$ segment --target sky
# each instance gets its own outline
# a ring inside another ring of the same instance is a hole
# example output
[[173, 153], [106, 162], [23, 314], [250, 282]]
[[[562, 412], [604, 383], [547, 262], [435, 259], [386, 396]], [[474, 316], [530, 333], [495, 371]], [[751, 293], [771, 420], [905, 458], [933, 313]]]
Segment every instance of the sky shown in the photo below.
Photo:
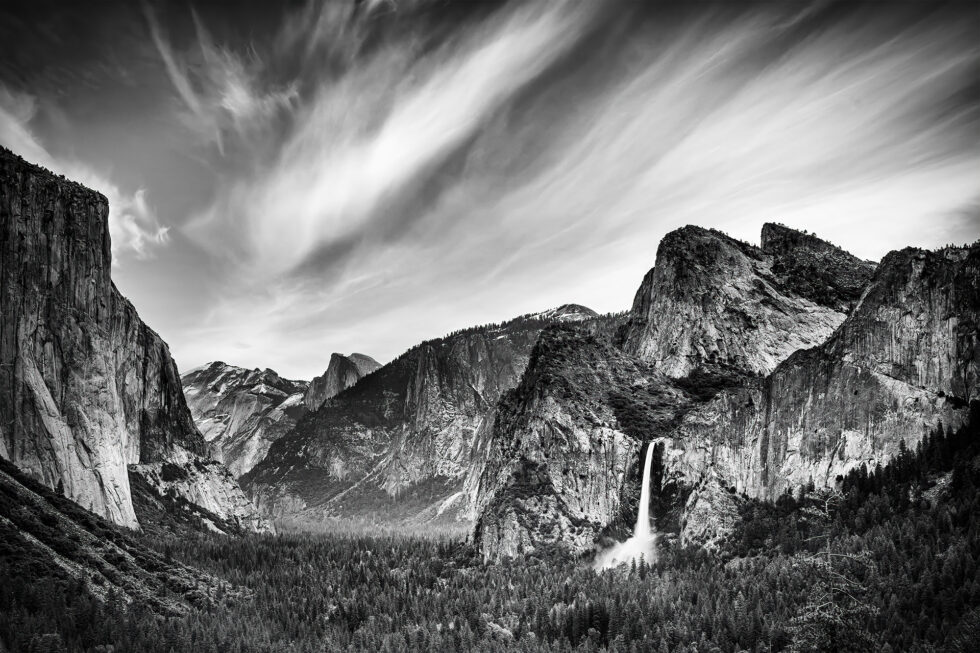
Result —
[[755, 243], [766, 220], [808, 230], [872, 261], [897, 248], [969, 243], [980, 237], [980, 3], [917, 2], [664, 3], [620, 0], [556, 1], [342, 0], [240, 3], [16, 0], [0, 4], [0, 145], [104, 193], [109, 198], [114, 280], [149, 325], [164, 336], [182, 372], [215, 359], [306, 380], [324, 370], [332, 352], [363, 352], [385, 362], [426, 338], [567, 303], [581, 303], [601, 312], [626, 310], [665, 233], [689, 223], [714, 228]]

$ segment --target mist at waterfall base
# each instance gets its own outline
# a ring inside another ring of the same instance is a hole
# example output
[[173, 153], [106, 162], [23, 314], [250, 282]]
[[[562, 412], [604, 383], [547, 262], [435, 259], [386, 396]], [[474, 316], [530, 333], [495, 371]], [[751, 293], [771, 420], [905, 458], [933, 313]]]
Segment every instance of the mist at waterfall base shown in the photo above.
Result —
[[651, 443], [647, 448], [644, 465], [641, 494], [637, 518], [633, 536], [621, 543], [615, 545], [597, 555], [594, 566], [596, 570], [601, 570], [611, 568], [634, 561], [639, 562], [641, 558], [648, 563], [653, 563], [656, 559], [656, 534], [651, 527], [649, 511], [651, 462], [654, 447]]

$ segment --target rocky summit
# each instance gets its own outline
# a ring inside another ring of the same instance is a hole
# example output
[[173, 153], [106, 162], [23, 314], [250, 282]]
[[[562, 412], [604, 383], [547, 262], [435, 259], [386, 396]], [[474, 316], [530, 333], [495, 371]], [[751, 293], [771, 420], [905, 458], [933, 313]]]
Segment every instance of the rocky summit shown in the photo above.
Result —
[[798, 231], [777, 223], [765, 223], [761, 233], [761, 250], [772, 257], [772, 272], [782, 284], [787, 286], [799, 295], [819, 304], [846, 313], [852, 309], [869, 283], [876, 267], [874, 263], [861, 260], [840, 248], [809, 233]]
[[[711, 401], [690, 412], [665, 441], [667, 475], [695, 483], [709, 475], [742, 494], [770, 499], [804, 484], [832, 488], [851, 470], [863, 465], [870, 471], [894, 458], [904, 448], [910, 450], [939, 425], [955, 429], [967, 420], [969, 404], [980, 396], [980, 246], [930, 251], [907, 249], [887, 254], [853, 312], [828, 341], [815, 348], [794, 354], [760, 382], [721, 393]], [[699, 520], [691, 520], [686, 539], [698, 541]], [[726, 519], [715, 513], [712, 519]]]
[[[111, 255], [106, 197], [28, 163], [5, 149], [0, 149], [0, 454], [31, 477], [111, 521], [131, 527], [139, 526], [130, 488], [130, 470], [138, 474], [141, 465], [192, 463], [206, 455], [206, 446], [184, 401], [177, 369], [163, 340], [141, 321], [134, 307], [117, 291], [110, 277]], [[195, 481], [242, 500], [232, 511], [251, 511], [238, 486], [223, 474], [203, 474]]]
[[246, 369], [219, 362], [215, 362], [187, 373], [181, 379], [184, 394], [195, 423], [207, 442], [211, 456], [225, 464], [234, 476], [239, 477], [254, 467], [267, 453], [271, 443], [291, 430], [307, 411], [302, 399], [311, 386], [307, 382], [284, 379], [272, 370]]
[[570, 320], [609, 329], [615, 318], [598, 318], [589, 309], [567, 306], [553, 315], [529, 314], [504, 323], [471, 328], [419, 344], [324, 403], [317, 411], [301, 419], [293, 431], [273, 444], [267, 457], [241, 480], [268, 516], [313, 528], [338, 518], [350, 523], [416, 526], [439, 524], [456, 529], [470, 514], [463, 496], [463, 484], [472, 464], [473, 446], [486, 416], [491, 412], [502, 394], [518, 385], [537, 337], [547, 325]]
[[952, 248], [931, 252], [910, 249], [890, 254], [876, 267], [810, 235], [766, 224], [761, 249], [716, 232], [689, 226], [667, 235], [658, 249], [656, 265], [644, 278], [631, 311], [617, 337], [607, 340], [573, 328], [544, 332], [519, 387], [504, 396], [478, 438], [476, 448], [483, 452], [465, 485], [476, 522], [473, 536], [487, 558], [522, 554], [552, 546], [581, 554], [617, 532], [635, 512], [640, 454], [643, 444], [656, 447], [654, 466], [655, 511], [666, 537], [672, 532], [690, 542], [713, 545], [731, 529], [740, 495], [771, 498], [802, 485], [833, 486], [849, 469], [887, 463], [903, 446], [911, 447], [940, 423], [957, 427], [965, 419], [967, 403], [977, 398], [978, 248]]
[[335, 353], [331, 355], [327, 370], [323, 374], [313, 379], [305, 393], [303, 399], [305, 406], [312, 411], [319, 409], [327, 399], [331, 398], [347, 388], [352, 386], [361, 378], [379, 369], [382, 365], [369, 356], [357, 353], [346, 355]]
[[[808, 268], [786, 266], [778, 256], [714, 230], [689, 226], [667, 234], [658, 247], [656, 264], [643, 280], [637, 292], [624, 335], [623, 346], [625, 353], [656, 364], [657, 368], [672, 377], [684, 377], [707, 361], [765, 374], [794, 351], [822, 343], [844, 319], [846, 297], [827, 289], [830, 300], [820, 303], [797, 290], [810, 279]], [[796, 250], [822, 251], [827, 244], [815, 238], [800, 243]], [[842, 259], [839, 265], [864, 270], [867, 265], [853, 257]], [[789, 246], [777, 250], [781, 255]]]

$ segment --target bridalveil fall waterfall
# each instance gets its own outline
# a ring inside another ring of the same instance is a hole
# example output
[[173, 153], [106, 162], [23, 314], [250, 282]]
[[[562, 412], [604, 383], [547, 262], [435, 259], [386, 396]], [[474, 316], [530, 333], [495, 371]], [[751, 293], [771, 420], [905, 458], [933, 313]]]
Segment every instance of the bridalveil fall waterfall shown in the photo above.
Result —
[[654, 447], [652, 443], [648, 445], [645, 458], [640, 501], [633, 539], [643, 542], [652, 541], [653, 535], [650, 525], [649, 509], [650, 491], [649, 486], [650, 482], [651, 464]]
[[656, 556], [655, 543], [656, 534], [651, 528], [649, 512], [650, 492], [650, 478], [653, 452], [655, 447], [651, 442], [647, 447], [644, 465], [641, 494], [636, 523], [633, 536], [624, 542], [615, 545], [597, 556], [595, 566], [597, 570], [611, 568], [634, 560], [638, 561], [642, 558], [649, 563], [653, 562]]

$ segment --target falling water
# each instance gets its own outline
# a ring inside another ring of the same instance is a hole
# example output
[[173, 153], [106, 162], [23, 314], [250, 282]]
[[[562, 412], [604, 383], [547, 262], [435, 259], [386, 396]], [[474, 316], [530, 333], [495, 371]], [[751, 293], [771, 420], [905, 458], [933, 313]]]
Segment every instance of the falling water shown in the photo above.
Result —
[[654, 447], [652, 443], [647, 448], [645, 460], [639, 509], [633, 536], [624, 542], [616, 544], [598, 555], [595, 562], [595, 568], [600, 570], [617, 566], [635, 560], [639, 562], [641, 557], [648, 562], [653, 562], [656, 556], [655, 545], [656, 535], [651, 528], [649, 513], [651, 464]]
[[649, 513], [650, 487], [650, 482], [651, 464], [654, 447], [651, 442], [647, 449], [644, 466], [640, 502], [637, 520], [634, 531], [634, 538], [647, 540], [651, 538], [651, 531]]

